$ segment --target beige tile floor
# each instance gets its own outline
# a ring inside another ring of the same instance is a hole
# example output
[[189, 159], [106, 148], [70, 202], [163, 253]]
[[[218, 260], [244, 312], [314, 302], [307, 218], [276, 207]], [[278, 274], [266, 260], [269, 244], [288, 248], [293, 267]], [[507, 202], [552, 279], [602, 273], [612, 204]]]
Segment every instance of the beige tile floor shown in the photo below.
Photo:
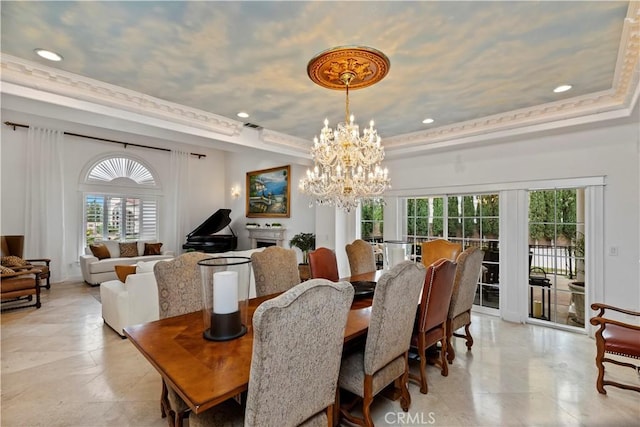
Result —
[[[408, 418], [400, 409], [399, 403], [380, 398], [375, 401], [373, 412], [377, 426], [553, 426], [568, 425], [591, 426], [640, 426], [640, 393], [611, 388], [605, 397], [595, 391], [594, 341], [584, 335], [537, 326], [506, 323], [494, 317], [477, 315], [473, 319], [472, 332], [476, 340], [472, 352], [465, 352], [462, 340], [455, 343], [458, 355], [445, 379], [433, 365], [428, 367], [429, 395], [421, 395], [416, 385], [410, 384], [412, 403]], [[128, 341], [121, 339], [101, 321], [100, 304], [93, 295], [98, 290], [79, 283], [60, 283], [43, 292], [43, 307], [6, 312], [1, 315], [1, 426], [150, 426], [163, 427], [168, 424], [161, 418], [158, 401], [161, 384], [159, 375]], [[630, 369], [614, 367], [611, 371], [619, 378], [624, 376], [638, 384], [640, 380]]]

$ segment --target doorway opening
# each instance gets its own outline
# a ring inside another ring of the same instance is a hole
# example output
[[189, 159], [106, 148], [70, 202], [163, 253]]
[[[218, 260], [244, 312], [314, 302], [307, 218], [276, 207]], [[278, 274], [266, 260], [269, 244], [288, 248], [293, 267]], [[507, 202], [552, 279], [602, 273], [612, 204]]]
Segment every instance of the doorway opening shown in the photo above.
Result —
[[575, 327], [583, 329], [585, 324], [585, 227], [584, 188], [535, 190], [529, 192], [529, 266], [528, 295], [529, 319], [536, 319], [554, 324]]

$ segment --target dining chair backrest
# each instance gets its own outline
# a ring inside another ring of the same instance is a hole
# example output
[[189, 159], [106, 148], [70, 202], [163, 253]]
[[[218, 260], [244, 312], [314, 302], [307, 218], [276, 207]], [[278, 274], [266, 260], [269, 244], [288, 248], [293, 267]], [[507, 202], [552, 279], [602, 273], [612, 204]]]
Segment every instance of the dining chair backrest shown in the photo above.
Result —
[[369, 243], [361, 239], [358, 239], [350, 244], [347, 244], [345, 248], [350, 266], [350, 273], [352, 276], [370, 272], [377, 270], [373, 246]]
[[454, 243], [444, 239], [435, 239], [437, 240], [427, 241], [421, 243], [421, 259], [424, 266], [427, 267], [442, 258], [455, 262], [463, 247], [459, 243]]
[[325, 247], [320, 247], [313, 251], [309, 252], [308, 256], [311, 278], [322, 278], [333, 281], [339, 281], [339, 275], [336, 256], [334, 251]]
[[325, 409], [334, 404], [344, 338], [344, 332], [354, 293], [353, 287], [347, 282], [333, 282], [323, 279], [312, 279], [298, 285], [279, 296], [263, 303], [256, 309], [253, 319], [254, 340], [245, 416], [245, 426], [297, 426], [313, 417], [313, 425], [328, 425]]
[[[466, 317], [470, 317], [469, 311], [472, 307], [476, 293], [479, 278], [482, 268], [482, 263], [484, 255], [483, 251], [476, 247], [469, 247], [462, 252], [458, 257], [456, 261], [457, 266], [455, 275], [451, 301], [449, 308], [448, 315], [448, 319], [454, 319], [462, 314], [467, 313]], [[454, 330], [465, 324], [464, 322], [459, 326], [454, 329]]]
[[446, 321], [452, 294], [454, 280], [456, 269], [456, 263], [446, 259], [442, 259], [428, 267], [421, 296], [418, 319], [418, 331], [422, 332], [426, 332], [439, 325], [444, 325]]
[[203, 305], [201, 276], [198, 262], [207, 258], [211, 258], [211, 254], [196, 252], [189, 252], [180, 255], [174, 259], [156, 263], [154, 267], [154, 274], [158, 288], [159, 308], [159, 318], [162, 319], [201, 310]]
[[426, 272], [424, 266], [408, 261], [403, 261], [382, 275], [377, 283], [373, 299], [370, 324], [365, 347], [364, 360], [364, 374], [373, 375], [392, 361], [408, 351], [420, 293], [423, 285]]
[[251, 255], [252, 265], [255, 280], [256, 292], [256, 296], [261, 296], [268, 295], [285, 291], [300, 283], [300, 277], [296, 253], [294, 249], [288, 249], [277, 246], [271, 246], [260, 252], [256, 252]]

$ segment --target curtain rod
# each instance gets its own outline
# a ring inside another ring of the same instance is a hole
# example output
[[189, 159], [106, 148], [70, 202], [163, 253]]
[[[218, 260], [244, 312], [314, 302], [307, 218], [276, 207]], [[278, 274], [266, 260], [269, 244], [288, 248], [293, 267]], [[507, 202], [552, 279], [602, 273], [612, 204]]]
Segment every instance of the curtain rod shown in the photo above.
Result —
[[[96, 140], [104, 142], [109, 142], [124, 145], [124, 147], [131, 146], [137, 147], [171, 152], [171, 149], [150, 146], [108, 139], [90, 136], [74, 133], [64, 131], [63, 134], [67, 135], [90, 139]], [[14, 132], [17, 127], [25, 128], [29, 128], [29, 125], [21, 124], [7, 121], [3, 124], [13, 127]], [[199, 160], [207, 155], [196, 153], [188, 153], [193, 156], [197, 156]]]

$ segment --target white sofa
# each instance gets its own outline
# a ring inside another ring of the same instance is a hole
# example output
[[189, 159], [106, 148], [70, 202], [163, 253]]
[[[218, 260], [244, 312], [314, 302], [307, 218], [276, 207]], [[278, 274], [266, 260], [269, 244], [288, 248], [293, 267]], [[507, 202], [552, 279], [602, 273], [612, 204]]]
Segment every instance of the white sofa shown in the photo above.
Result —
[[[158, 320], [159, 316], [158, 294], [156, 282], [152, 267], [162, 259], [148, 262], [138, 262], [136, 272], [127, 276], [125, 283], [117, 279], [104, 282], [100, 284], [100, 292], [102, 307], [102, 316], [106, 324], [124, 338], [123, 327]], [[263, 248], [240, 251], [234, 251], [222, 253], [211, 254], [212, 257], [231, 256], [239, 256], [250, 257], [252, 253], [264, 250]], [[250, 298], [256, 297], [254, 273], [252, 268], [250, 276]]]
[[137, 241], [139, 256], [133, 257], [120, 257], [119, 241], [106, 241], [96, 241], [96, 243], [101, 243], [105, 245], [109, 251], [111, 258], [99, 259], [93, 255], [89, 247], [85, 247], [85, 254], [80, 256], [80, 266], [84, 281], [93, 286], [97, 285], [105, 281], [117, 279], [115, 268], [116, 265], [133, 265], [140, 261], [149, 261], [174, 258], [174, 253], [171, 251], [162, 251], [160, 255], [142, 255], [144, 252], [145, 243], [155, 243], [151, 241]]

